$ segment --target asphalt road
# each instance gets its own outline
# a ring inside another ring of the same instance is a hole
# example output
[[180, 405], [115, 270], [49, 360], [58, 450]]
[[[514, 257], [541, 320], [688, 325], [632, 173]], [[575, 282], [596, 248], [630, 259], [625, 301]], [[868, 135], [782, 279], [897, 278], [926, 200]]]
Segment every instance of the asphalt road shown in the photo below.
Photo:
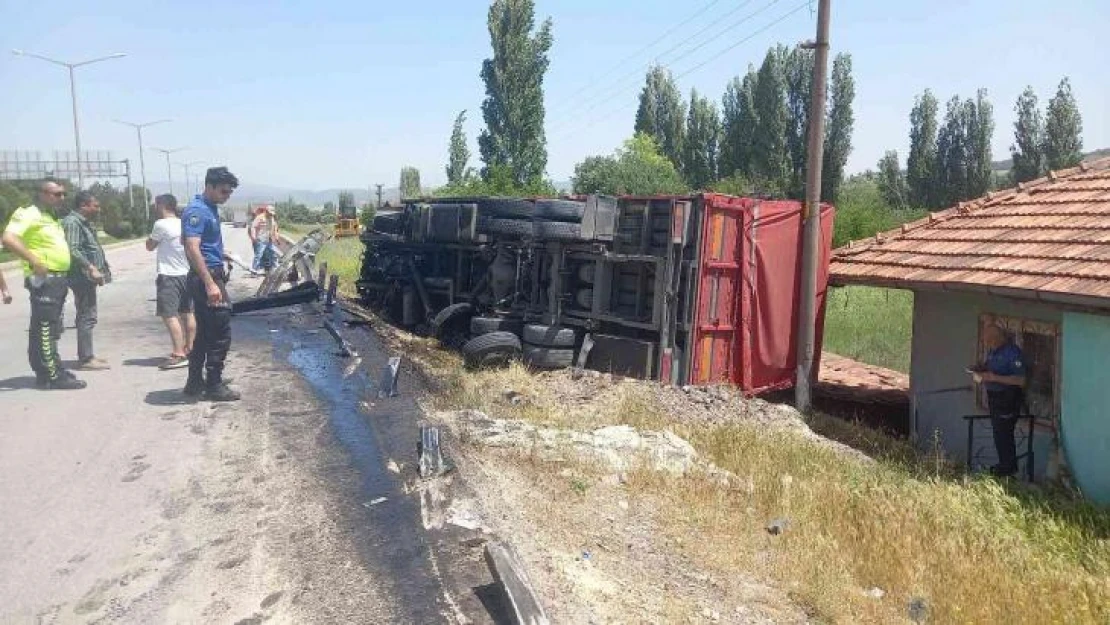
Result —
[[[420, 494], [411, 495], [411, 459], [402, 457], [412, 446], [418, 413], [411, 398], [372, 400], [373, 381], [386, 355], [368, 336], [358, 337], [363, 366], [338, 360], [315, 305], [236, 317], [227, 375], [245, 398], [236, 404], [186, 403], [180, 393], [186, 371], [160, 371], [156, 365], [169, 351], [168, 337], [154, 313], [154, 258], [140, 244], [109, 251], [115, 282], [101, 290], [96, 352], [113, 365], [111, 371], [80, 373], [90, 386], [82, 391], [38, 391], [26, 360], [27, 302], [17, 270], [6, 271], [17, 302], [0, 310], [0, 623], [208, 623], [313, 622], [418, 623], [491, 621], [483, 609], [479, 553], [450, 548], [458, 538], [447, 533], [429, 534], [421, 524]], [[65, 361], [75, 358], [72, 302], [60, 348]], [[249, 258], [245, 230], [226, 229], [228, 245]], [[232, 280], [233, 298], [252, 293], [259, 281], [240, 275]]]

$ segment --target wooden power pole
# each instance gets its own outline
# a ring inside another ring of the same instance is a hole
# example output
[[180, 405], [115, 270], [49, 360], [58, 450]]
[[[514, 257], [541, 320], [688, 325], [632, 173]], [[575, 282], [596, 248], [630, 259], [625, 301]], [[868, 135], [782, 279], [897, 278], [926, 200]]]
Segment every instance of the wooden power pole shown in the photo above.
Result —
[[812, 97], [810, 105], [807, 156], [807, 178], [804, 211], [802, 266], [797, 352], [797, 365], [795, 395], [796, 407], [801, 411], [807, 411], [812, 405], [812, 385], [818, 373], [813, 370], [816, 353], [817, 279], [822, 234], [820, 206], [827, 92], [829, 39], [830, 0], [819, 0], [818, 5], [816, 41], [809, 45], [815, 50], [814, 61]]
[[379, 210], [382, 206], [383, 184], [376, 184], [377, 194], [377, 207]]

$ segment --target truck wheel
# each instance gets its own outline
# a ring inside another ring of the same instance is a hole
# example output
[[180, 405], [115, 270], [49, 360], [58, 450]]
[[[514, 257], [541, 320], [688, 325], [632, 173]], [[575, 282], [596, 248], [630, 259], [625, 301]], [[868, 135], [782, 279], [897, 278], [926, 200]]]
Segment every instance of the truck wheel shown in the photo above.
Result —
[[523, 342], [532, 346], [551, 347], [573, 347], [576, 342], [576, 333], [574, 329], [569, 327], [552, 326], [537, 324], [526, 324], [523, 329]]
[[535, 216], [540, 219], [547, 219], [555, 221], [570, 222], [581, 222], [583, 217], [585, 204], [582, 202], [567, 200], [547, 199], [541, 199], [535, 201]]
[[538, 369], [547, 369], [551, 370], [568, 368], [573, 366], [575, 349], [564, 349], [523, 345], [523, 359], [525, 364]]
[[532, 222], [519, 219], [508, 219], [500, 218], [486, 217], [478, 220], [477, 227], [479, 232], [491, 234], [498, 234], [523, 238], [533, 236], [534, 230]]
[[518, 319], [502, 317], [473, 317], [470, 322], [470, 331], [472, 336], [477, 336], [497, 332], [509, 332], [515, 335], [521, 335], [523, 324], [522, 320]]
[[508, 332], [495, 332], [474, 337], [463, 345], [462, 352], [466, 366], [471, 369], [502, 367], [507, 365], [520, 356], [522, 349], [520, 341], [516, 335]]
[[535, 205], [532, 201], [513, 198], [484, 198], [477, 201], [478, 211], [483, 216], [508, 218], [527, 219], [532, 218], [535, 212]]
[[551, 221], [537, 221], [534, 225], [535, 236], [539, 239], [570, 241], [577, 241], [583, 239], [580, 224]]
[[593, 304], [593, 288], [588, 289], [581, 289], [576, 292], [575, 297], [576, 303], [582, 308], [588, 310], [592, 310]]
[[434, 336], [446, 347], [457, 349], [465, 342], [469, 325], [469, 321], [473, 314], [473, 306], [469, 303], [457, 303], [441, 310], [433, 319], [432, 326]]

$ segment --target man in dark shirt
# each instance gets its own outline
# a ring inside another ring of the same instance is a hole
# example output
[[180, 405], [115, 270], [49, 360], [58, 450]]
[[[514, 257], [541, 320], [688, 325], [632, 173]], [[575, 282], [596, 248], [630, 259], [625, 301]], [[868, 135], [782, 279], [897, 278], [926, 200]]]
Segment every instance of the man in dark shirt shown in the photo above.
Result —
[[1025, 369], [1022, 351], [1012, 340], [1006, 330], [997, 325], [990, 325], [984, 337], [988, 351], [986, 358], [972, 373], [977, 382], [985, 383], [995, 445], [999, 463], [990, 469], [996, 476], [1011, 476], [1017, 472], [1015, 433], [1016, 422], [1024, 401]]
[[187, 280], [188, 290], [194, 302], [197, 329], [193, 347], [189, 355], [189, 373], [184, 395], [194, 398], [202, 396], [211, 401], [234, 401], [240, 398], [239, 393], [229, 388], [222, 377], [226, 357], [231, 344], [230, 331], [231, 305], [225, 286], [227, 278], [224, 262], [227, 256], [224, 250], [218, 207], [229, 199], [239, 181], [225, 166], [207, 169], [204, 193], [195, 197], [188, 205], [182, 215], [182, 235], [190, 269]]
[[93, 221], [100, 212], [99, 201], [89, 192], [81, 191], [76, 195], [76, 209], [61, 220], [71, 255], [69, 285], [75, 299], [79, 370], [104, 370], [110, 368], [109, 363], [95, 356], [93, 336], [93, 330], [97, 323], [97, 288], [111, 281], [111, 273]]

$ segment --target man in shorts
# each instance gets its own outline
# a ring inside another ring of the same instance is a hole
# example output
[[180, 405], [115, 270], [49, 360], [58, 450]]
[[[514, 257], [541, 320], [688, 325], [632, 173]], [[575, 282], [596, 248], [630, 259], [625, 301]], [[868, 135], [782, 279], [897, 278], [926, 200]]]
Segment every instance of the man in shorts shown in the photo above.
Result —
[[192, 299], [187, 290], [187, 280], [189, 265], [182, 240], [180, 214], [175, 197], [168, 193], [155, 198], [156, 209], [161, 216], [155, 223], [146, 244], [148, 251], [157, 251], [156, 313], [164, 322], [170, 335], [172, 347], [171, 355], [159, 366], [163, 369], [174, 369], [188, 366], [188, 355], [191, 350], [196, 330]]

